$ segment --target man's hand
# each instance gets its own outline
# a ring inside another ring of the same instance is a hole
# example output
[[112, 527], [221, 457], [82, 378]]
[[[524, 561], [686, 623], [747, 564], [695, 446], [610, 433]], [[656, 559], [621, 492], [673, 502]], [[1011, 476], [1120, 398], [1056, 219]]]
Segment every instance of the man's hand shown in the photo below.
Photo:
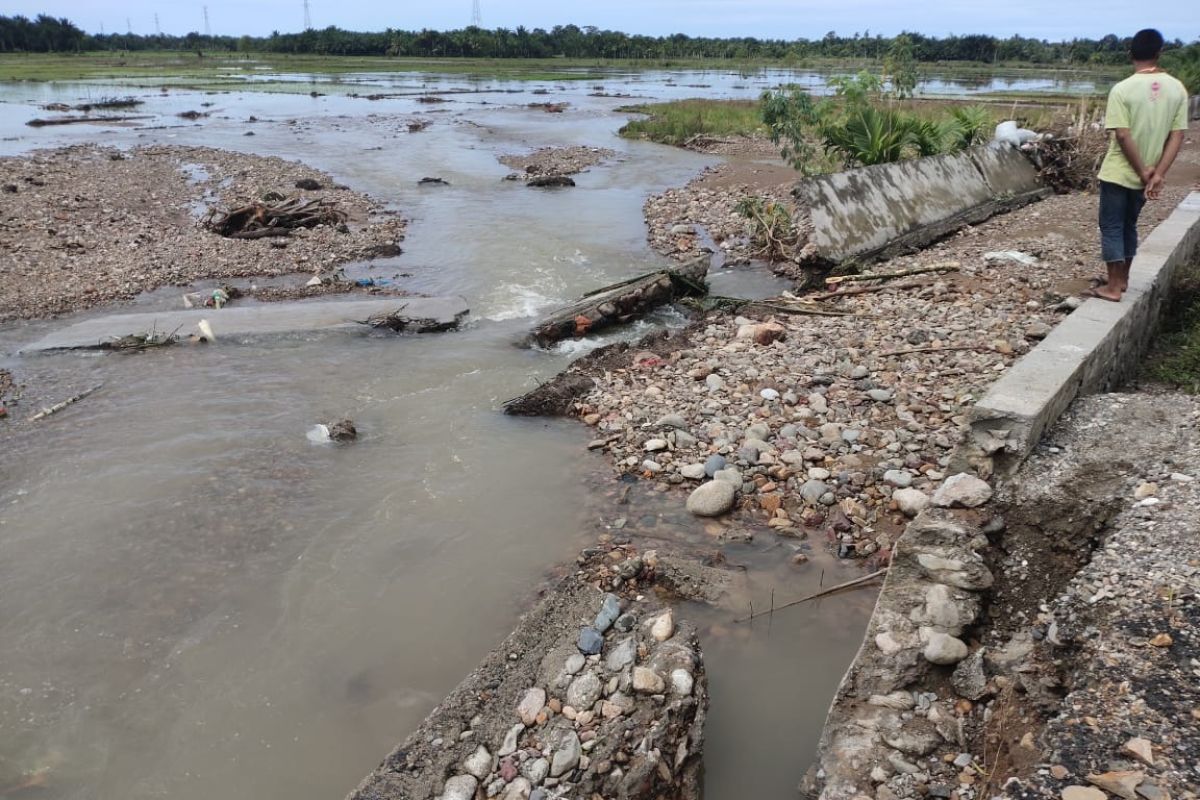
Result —
[[1144, 187], [1148, 187], [1151, 182], [1156, 175], [1155, 167], [1147, 167], [1142, 169], [1139, 175]]
[[1148, 199], [1156, 200], [1161, 197], [1162, 188], [1165, 182], [1164, 178], [1155, 172], [1146, 183], [1145, 188], [1145, 194]]

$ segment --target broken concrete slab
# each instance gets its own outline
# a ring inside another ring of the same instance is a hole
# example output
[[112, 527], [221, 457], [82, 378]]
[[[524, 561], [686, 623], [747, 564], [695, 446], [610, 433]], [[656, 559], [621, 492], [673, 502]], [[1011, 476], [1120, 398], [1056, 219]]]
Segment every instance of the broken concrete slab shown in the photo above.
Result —
[[951, 471], [972, 469], [983, 476], [1011, 474], [1029, 455], [1042, 436], [1077, 396], [1110, 389], [1134, 374], [1155, 332], [1176, 269], [1200, 251], [1200, 192], [1192, 192], [1144, 242], [1133, 265], [1129, 289], [1120, 304], [1092, 298], [1058, 325], [1044, 340], [993, 384], [972, 410], [965, 438], [952, 457]]
[[954, 153], [862, 168], [804, 179], [793, 192], [809, 210], [814, 231], [809, 240], [821, 260], [832, 262], [888, 257], [917, 249], [962, 227], [1045, 197], [1050, 192], [1041, 183], [1033, 164], [1017, 149], [1005, 144], [992, 144]]
[[207, 320], [217, 341], [245, 341], [297, 333], [335, 330], [366, 331], [370, 328], [360, 324], [374, 317], [400, 315], [414, 322], [409, 330], [444, 329], [456, 326], [470, 312], [466, 301], [458, 297], [430, 297], [426, 298], [401, 298], [346, 301], [329, 301], [250, 305], [220, 309], [178, 310], [102, 316], [80, 322], [53, 333], [20, 349], [19, 354], [98, 348], [114, 338], [152, 330], [169, 333], [178, 330], [179, 336], [200, 335], [199, 322]]

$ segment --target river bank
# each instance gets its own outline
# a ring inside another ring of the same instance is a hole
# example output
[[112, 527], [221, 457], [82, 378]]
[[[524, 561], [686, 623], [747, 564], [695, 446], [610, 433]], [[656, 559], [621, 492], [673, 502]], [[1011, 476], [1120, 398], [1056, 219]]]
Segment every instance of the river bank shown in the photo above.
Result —
[[[832, 542], [843, 555], [886, 557], [907, 519], [925, 508], [943, 479], [969, 407], [995, 379], [1079, 304], [1078, 295], [1099, 271], [1094, 252], [1096, 196], [1084, 192], [1058, 196], [968, 228], [916, 254], [868, 267], [885, 278], [860, 295], [854, 290], [824, 298], [819, 310], [839, 316], [776, 314], [763, 307], [744, 316], [712, 311], [669, 351], [647, 359], [632, 351], [623, 365], [583, 370], [596, 386], [577, 400], [572, 412], [595, 429], [596, 446], [609, 454], [617, 473], [639, 475], [685, 492], [717, 474], [740, 490], [744, 515], [791, 537], [817, 537]], [[680, 259], [702, 252], [701, 238], [684, 232], [704, 228], [736, 259], [747, 251], [744, 223], [729, 209], [748, 188], [780, 196], [788, 187], [777, 169], [763, 169], [752, 185], [743, 181], [754, 167], [741, 163], [714, 168], [687, 185], [646, 202], [650, 240], [660, 252]], [[1143, 234], [1162, 221], [1189, 190], [1197, 172], [1197, 145], [1193, 132], [1163, 200], [1148, 204], [1139, 223]], [[933, 267], [943, 270], [887, 281], [888, 276]], [[721, 180], [738, 173], [743, 180]]]

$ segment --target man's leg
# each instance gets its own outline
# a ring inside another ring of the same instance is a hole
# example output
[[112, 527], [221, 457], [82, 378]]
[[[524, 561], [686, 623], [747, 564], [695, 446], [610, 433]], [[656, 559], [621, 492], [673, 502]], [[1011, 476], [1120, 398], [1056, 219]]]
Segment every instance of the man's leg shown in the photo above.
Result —
[[1130, 270], [1138, 248], [1138, 220], [1146, 201], [1143, 191], [1125, 189], [1123, 232], [1123, 247], [1125, 260], [1118, 270], [1120, 282], [1119, 288], [1122, 293], [1128, 289]]
[[1099, 219], [1102, 257], [1106, 264], [1107, 272], [1107, 282], [1091, 291], [1094, 296], [1116, 302], [1120, 300], [1128, 279], [1128, 267], [1124, 250], [1125, 243], [1126, 195], [1125, 187], [1101, 181], [1100, 186]]

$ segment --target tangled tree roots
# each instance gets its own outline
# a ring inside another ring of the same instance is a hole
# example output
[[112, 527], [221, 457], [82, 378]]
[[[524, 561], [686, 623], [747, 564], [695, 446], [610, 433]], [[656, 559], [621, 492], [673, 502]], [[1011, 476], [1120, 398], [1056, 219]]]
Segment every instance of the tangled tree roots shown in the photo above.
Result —
[[289, 235], [290, 231], [299, 228], [311, 228], [320, 225], [345, 226], [346, 214], [336, 208], [333, 202], [325, 199], [283, 198], [274, 203], [256, 202], [228, 211], [214, 210], [209, 213], [204, 222], [206, 228], [229, 238], [250, 239]]
[[1027, 153], [1037, 168], [1042, 180], [1060, 194], [1074, 191], [1094, 189], [1097, 172], [1108, 148], [1108, 135], [1105, 129], [1100, 109], [1090, 109], [1086, 102], [1081, 102], [1058, 134], [1028, 145]]

